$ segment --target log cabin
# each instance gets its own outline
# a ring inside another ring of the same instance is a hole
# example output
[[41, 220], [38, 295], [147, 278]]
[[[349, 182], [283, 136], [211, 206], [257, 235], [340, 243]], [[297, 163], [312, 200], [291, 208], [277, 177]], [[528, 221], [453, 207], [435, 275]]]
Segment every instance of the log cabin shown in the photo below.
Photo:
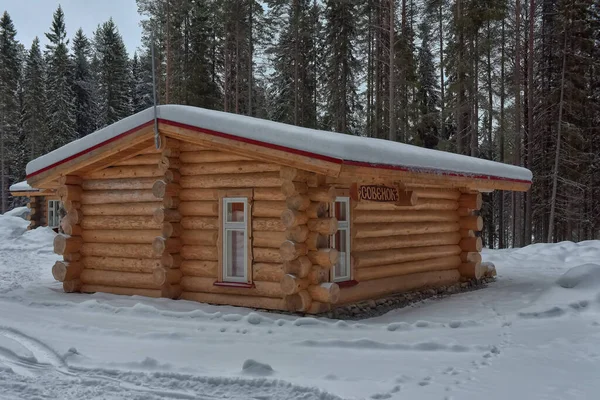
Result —
[[27, 197], [27, 206], [29, 210], [27, 218], [30, 222], [28, 229], [34, 229], [38, 227], [47, 226], [58, 232], [61, 218], [61, 210], [62, 204], [54, 189], [49, 189], [41, 190], [33, 188], [24, 181], [13, 184], [8, 188], [13, 197]]
[[56, 236], [53, 250], [64, 258], [53, 266], [53, 276], [62, 283], [65, 292], [104, 293], [183, 299], [207, 303], [317, 314], [342, 305], [481, 277], [482, 194], [496, 190], [527, 191], [531, 185], [532, 173], [525, 168], [383, 140], [314, 130], [232, 114], [186, 106], [166, 105], [131, 116], [30, 162], [27, 166], [27, 184], [39, 190], [54, 190], [68, 214], [60, 221], [64, 233]]

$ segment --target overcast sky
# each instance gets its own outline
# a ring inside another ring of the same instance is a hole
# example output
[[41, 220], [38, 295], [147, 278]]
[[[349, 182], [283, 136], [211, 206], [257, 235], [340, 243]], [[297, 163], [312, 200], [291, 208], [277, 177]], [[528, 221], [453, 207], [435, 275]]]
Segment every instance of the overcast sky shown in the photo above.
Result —
[[112, 17], [124, 39], [125, 44], [130, 55], [140, 46], [141, 30], [139, 24], [140, 20], [135, 0], [0, 0], [0, 14], [5, 10], [10, 14], [17, 30], [17, 38], [26, 48], [30, 48], [33, 39], [38, 36], [43, 45], [48, 43], [44, 33], [48, 31], [51, 24], [53, 13], [60, 3], [65, 14], [65, 19], [68, 38], [72, 38], [77, 29], [81, 26], [86, 36], [91, 37], [98, 25]]

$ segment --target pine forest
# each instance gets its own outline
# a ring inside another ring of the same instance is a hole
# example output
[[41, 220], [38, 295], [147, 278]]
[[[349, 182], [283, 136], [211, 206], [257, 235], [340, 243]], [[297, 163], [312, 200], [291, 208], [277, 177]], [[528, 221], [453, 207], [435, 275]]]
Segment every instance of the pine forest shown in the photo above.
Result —
[[483, 242], [489, 247], [520, 247], [531, 243], [600, 239], [600, 0], [137, 0], [143, 30], [142, 45], [137, 49], [126, 49], [118, 27], [111, 19], [99, 25], [94, 32], [84, 32], [76, 26], [65, 26], [65, 14], [60, 7], [49, 17], [44, 42], [21, 43], [16, 40], [17, 29], [7, 11], [0, 15], [0, 165], [1, 213], [23, 201], [10, 196], [8, 186], [25, 178], [25, 163], [67, 143], [153, 105], [152, 47], [154, 52], [156, 86], [159, 104], [184, 104], [262, 118], [300, 126], [395, 141], [523, 166], [534, 174], [533, 188], [525, 194], [496, 192], [485, 195]]

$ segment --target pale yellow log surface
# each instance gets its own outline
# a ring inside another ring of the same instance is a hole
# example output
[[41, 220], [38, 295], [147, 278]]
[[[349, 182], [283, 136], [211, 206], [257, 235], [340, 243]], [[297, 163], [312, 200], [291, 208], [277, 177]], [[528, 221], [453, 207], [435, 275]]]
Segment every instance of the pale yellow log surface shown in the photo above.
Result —
[[163, 224], [155, 222], [150, 216], [87, 216], [81, 220], [81, 227], [86, 230], [134, 230], [138, 229], [142, 230], [155, 229], [161, 229], [162, 225]]
[[447, 233], [435, 233], [416, 235], [410, 235], [390, 236], [375, 238], [363, 238], [355, 239], [353, 248], [354, 252], [372, 252], [380, 250], [409, 248], [412, 247], [432, 247], [444, 245], [453, 245], [458, 244], [461, 240], [461, 236], [459, 232], [449, 232]]
[[183, 231], [181, 235], [181, 240], [184, 245], [199, 245], [216, 246], [218, 237], [218, 230], [188, 230]]
[[253, 245], [257, 247], [274, 248], [280, 248], [281, 244], [286, 241], [285, 232], [277, 231], [259, 231], [255, 230], [253, 233]]
[[214, 261], [187, 260], [182, 262], [180, 269], [184, 276], [191, 276], [212, 278], [216, 279], [218, 274], [218, 263]]
[[363, 252], [357, 252], [353, 254], [355, 269], [364, 268], [414, 261], [425, 260], [433, 258], [440, 258], [459, 255], [462, 251], [458, 245], [445, 245], [443, 246], [433, 246], [409, 248]]
[[461, 277], [457, 269], [452, 270], [428, 272], [393, 277], [389, 277], [362, 282], [355, 286], [343, 289], [340, 294], [340, 298], [337, 304], [346, 304], [368, 299], [373, 299], [396, 293], [400, 293], [413, 290], [431, 287], [446, 286], [458, 282]]
[[80, 250], [81, 255], [86, 256], [111, 257], [138, 258], [157, 258], [155, 255], [151, 244], [125, 244], [95, 243], [83, 243]]
[[180, 222], [183, 228], [186, 229], [193, 230], [197, 229], [204, 230], [209, 230], [218, 229], [219, 226], [217, 217], [188, 216], [190, 217], [184, 217]]
[[223, 174], [259, 173], [264, 172], [274, 172], [279, 171], [280, 167], [276, 164], [252, 161], [230, 161], [228, 162], [193, 164], [184, 164], [180, 169], [180, 173], [184, 176], [206, 175]]
[[152, 216], [156, 209], [162, 206], [162, 202], [152, 201], [154, 202], [138, 203], [114, 204], [106, 204], [84, 205], [81, 206], [81, 211], [84, 216], [93, 215], [100, 216], [98, 215], [109, 216]]
[[260, 231], [279, 232], [285, 232], [286, 228], [280, 218], [253, 218], [252, 223], [252, 227], [254, 232]]
[[181, 250], [181, 255], [184, 260], [196, 260], [213, 261], [217, 261], [218, 257], [217, 252], [217, 246], [198, 246], [184, 245]]
[[85, 243], [102, 243], [125, 244], [151, 244], [156, 236], [161, 236], [161, 230], [83, 230], [82, 237]]
[[115, 163], [114, 165], [117, 166], [141, 165], [157, 165], [161, 159], [161, 155], [157, 153], [158, 154], [141, 154], [137, 156], [126, 159]]
[[83, 284], [122, 287], [130, 287], [142, 289], [158, 289], [158, 286], [154, 281], [152, 274], [144, 273], [134, 273], [86, 269], [81, 272], [80, 279]]
[[91, 173], [86, 176], [86, 179], [118, 179], [135, 178], [158, 177], [164, 174], [159, 170], [157, 165], [144, 165], [142, 166], [132, 166], [110, 167], [97, 171]]
[[181, 201], [214, 201], [218, 200], [218, 189], [182, 189], [179, 193], [179, 197]]
[[458, 202], [454, 200], [442, 199], [431, 199], [425, 198], [423, 199], [419, 199], [416, 205], [412, 206], [396, 206], [392, 203], [364, 202], [358, 202], [356, 205], [356, 210], [390, 211], [404, 211], [427, 210], [458, 210]]
[[265, 172], [263, 173], [237, 174], [232, 174], [204, 175], [200, 180], [198, 176], [182, 176], [179, 182], [182, 188], [233, 188], [256, 187], [278, 187], [282, 184], [278, 172]]
[[226, 305], [230, 305], [242, 307], [248, 307], [261, 309], [280, 310], [286, 310], [285, 300], [277, 298], [261, 297], [242, 295], [204, 293], [188, 292], [184, 291], [180, 298], [182, 299], [212, 304]]
[[192, 144], [185, 144], [180, 148], [181, 152], [179, 158], [184, 163], [217, 163], [239, 161], [246, 161], [250, 160], [249, 158], [234, 154], [216, 151], [212, 151], [198, 148], [196, 145], [195, 149]]
[[366, 268], [356, 269], [354, 277], [359, 282], [375, 279], [432, 271], [451, 270], [456, 269], [460, 266], [462, 262], [459, 256], [448, 256], [450, 257], [428, 259], [426, 260], [414, 261], [396, 264], [377, 266]]
[[284, 275], [283, 268], [283, 264], [261, 263], [255, 263], [253, 266], [253, 279], [258, 281], [273, 282], [280, 282]]
[[459, 230], [459, 224], [456, 222], [408, 222], [404, 223], [386, 223], [354, 224], [353, 229], [353, 236], [356, 238], [368, 238], [385, 237], [403, 235], [416, 235], [436, 233], [442, 233], [455, 232]]
[[244, 288], [221, 286], [214, 285], [216, 279], [210, 278], [186, 276], [181, 278], [181, 286], [184, 291], [210, 293], [215, 293], [239, 295], [265, 297], [282, 298], [283, 294], [279, 283], [270, 282], [254, 281], [253, 283], [255, 287], [251, 288]]
[[132, 258], [118, 257], [109, 257], [87, 256], [82, 259], [82, 264], [88, 269], [106, 270], [111, 271], [145, 273], [152, 273], [155, 269], [163, 266], [161, 259]]
[[148, 178], [139, 178], [117, 179], [100, 179], [102, 180], [85, 179], [82, 183], [82, 189], [86, 191], [115, 190], [150, 190], [156, 180], [153, 176]]
[[282, 257], [281, 257], [279, 249], [268, 248], [254, 247], [253, 250], [253, 258], [254, 262], [273, 263], [282, 263], [283, 261]]
[[179, 211], [183, 217], [190, 216], [206, 216], [210, 217], [218, 215], [218, 203], [215, 201], [191, 201], [189, 202], [182, 202], [179, 206]]
[[252, 208], [252, 216], [260, 218], [280, 218], [282, 214], [287, 208], [287, 207], [284, 201], [254, 201]]
[[61, 261], [57, 261], [52, 268], [52, 272], [54, 279], [60, 282], [69, 281], [69, 280], [78, 279], [82, 270], [83, 270], [83, 265], [79, 262], [72, 262], [72, 263]]

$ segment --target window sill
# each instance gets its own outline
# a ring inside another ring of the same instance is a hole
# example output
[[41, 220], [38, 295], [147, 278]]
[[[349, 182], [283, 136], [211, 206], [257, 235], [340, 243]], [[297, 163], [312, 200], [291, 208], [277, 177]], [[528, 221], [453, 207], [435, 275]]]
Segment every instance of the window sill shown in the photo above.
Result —
[[359, 284], [359, 282], [355, 280], [347, 280], [349, 281], [336, 282], [340, 289], [345, 288], [351, 287], [355, 286]]
[[217, 281], [213, 283], [213, 286], [227, 287], [244, 288], [254, 288], [255, 286], [254, 284], [235, 282], [221, 282]]

